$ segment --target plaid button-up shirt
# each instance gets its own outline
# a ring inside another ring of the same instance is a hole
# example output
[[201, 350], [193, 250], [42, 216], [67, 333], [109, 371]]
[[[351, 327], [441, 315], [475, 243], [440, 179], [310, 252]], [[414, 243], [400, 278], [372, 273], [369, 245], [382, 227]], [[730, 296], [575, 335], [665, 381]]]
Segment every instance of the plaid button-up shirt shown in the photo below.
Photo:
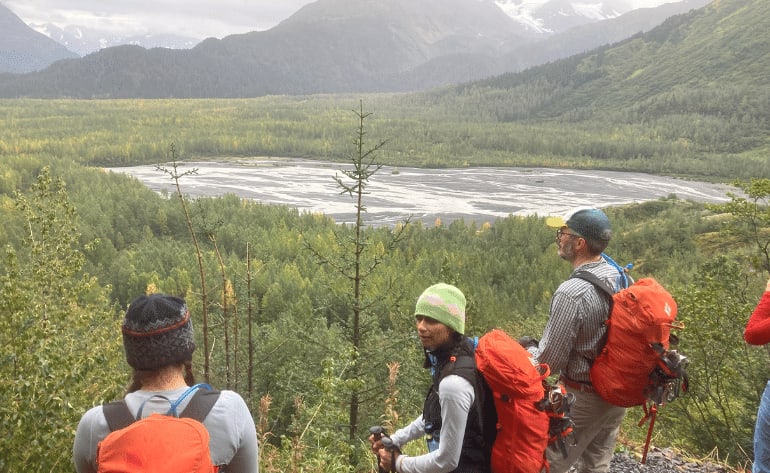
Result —
[[[606, 322], [609, 311], [609, 302], [607, 297], [589, 281], [570, 277], [559, 286], [552, 297], [549, 319], [538, 347], [530, 350], [538, 362], [548, 364], [552, 374], [563, 376], [570, 380], [583, 383], [590, 383], [590, 368], [593, 361], [599, 354], [606, 340]], [[607, 281], [617, 289], [618, 270], [603, 260], [582, 265], [574, 270], [588, 271]]]

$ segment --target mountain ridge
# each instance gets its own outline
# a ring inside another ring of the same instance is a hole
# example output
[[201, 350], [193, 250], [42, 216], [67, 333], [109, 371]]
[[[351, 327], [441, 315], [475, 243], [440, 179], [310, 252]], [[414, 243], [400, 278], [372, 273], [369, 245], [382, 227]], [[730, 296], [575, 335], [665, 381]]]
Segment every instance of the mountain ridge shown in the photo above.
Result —
[[[579, 42], [557, 35], [540, 44], [490, 0], [423, 0], [416, 2], [401, 0], [318, 0], [301, 8], [298, 12], [269, 30], [207, 39], [188, 50], [139, 49], [123, 46], [108, 48], [80, 59], [60, 61], [41, 71], [19, 76], [0, 75], [0, 97], [140, 98], [247, 97], [277, 94], [396, 92], [421, 90], [473, 80], [518, 70], [599, 46], [605, 39], [616, 40], [629, 35], [630, 28], [615, 28], [604, 22], [601, 29], [614, 32], [608, 37], [584, 33]], [[674, 5], [684, 9], [709, 0], [686, 0]], [[672, 11], [652, 9], [647, 16], [662, 19]]]
[[[494, 4], [515, 22], [524, 27], [533, 37], [540, 38], [564, 32], [566, 29], [617, 17], [635, 9], [625, 0], [596, 0], [592, 3], [576, 0], [478, 0], [476, 4], [489, 3]], [[165, 47], [173, 49], [189, 49], [210, 36], [203, 35], [197, 37], [181, 36], [175, 33], [148, 30], [144, 33], [133, 33], [117, 32], [96, 27], [73, 24], [59, 25], [41, 22], [28, 24], [31, 28], [53, 39], [81, 56], [109, 47], [127, 44], [135, 44], [149, 49], [155, 47]], [[254, 27], [252, 31], [262, 31], [271, 29]], [[669, 0], [675, 4], [684, 0]], [[360, 1], [361, 6], [367, 4]]]

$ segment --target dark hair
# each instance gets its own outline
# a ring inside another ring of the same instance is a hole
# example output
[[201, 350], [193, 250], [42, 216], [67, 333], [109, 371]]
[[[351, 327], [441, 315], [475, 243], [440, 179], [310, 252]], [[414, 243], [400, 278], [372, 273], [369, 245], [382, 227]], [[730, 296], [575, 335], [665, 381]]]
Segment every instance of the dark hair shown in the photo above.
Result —
[[[444, 350], [453, 356], [467, 355], [473, 357], [474, 355], [474, 348], [465, 335], [455, 331], [452, 331], [450, 335], [449, 341], [445, 347], [447, 348], [441, 348], [442, 352]], [[431, 368], [431, 363], [427, 349], [425, 352], [425, 357], [423, 367], [426, 368]]]
[[[132, 380], [126, 391], [128, 393], [134, 392], [140, 390], [147, 381], [158, 375], [159, 370], [141, 370], [133, 369], [132, 374]], [[191, 360], [184, 361], [185, 377], [184, 375], [185, 382], [188, 386], [192, 386], [196, 384], [194, 374], [192, 370], [192, 364]]]
[[474, 355], [474, 346], [470, 343], [469, 338], [462, 334], [455, 332], [451, 338], [453, 345], [451, 352], [454, 356], [467, 355], [473, 357]]

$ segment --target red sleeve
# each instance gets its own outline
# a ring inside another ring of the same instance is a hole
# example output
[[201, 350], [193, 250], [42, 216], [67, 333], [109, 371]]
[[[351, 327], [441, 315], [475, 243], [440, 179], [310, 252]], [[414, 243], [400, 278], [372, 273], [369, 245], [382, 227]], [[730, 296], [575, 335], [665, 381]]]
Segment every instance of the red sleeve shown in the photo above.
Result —
[[758, 304], [754, 310], [748, 322], [744, 332], [744, 338], [746, 342], [752, 345], [764, 345], [770, 343], [770, 291], [765, 291], [762, 296]]

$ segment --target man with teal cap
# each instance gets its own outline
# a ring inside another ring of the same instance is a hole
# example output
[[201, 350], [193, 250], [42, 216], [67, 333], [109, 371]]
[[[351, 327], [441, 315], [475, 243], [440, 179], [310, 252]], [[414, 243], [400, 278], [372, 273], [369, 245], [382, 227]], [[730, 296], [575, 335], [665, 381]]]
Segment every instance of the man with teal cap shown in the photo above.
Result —
[[[546, 451], [551, 473], [564, 473], [574, 465], [577, 473], [606, 473], [613, 454], [620, 425], [627, 409], [607, 403], [593, 390], [590, 377], [590, 368], [593, 360], [599, 355], [605, 339], [607, 327], [605, 323], [609, 313], [609, 299], [591, 283], [583, 279], [571, 277], [562, 283], [552, 295], [549, 319], [540, 342], [525, 336], [520, 341], [540, 363], [546, 363], [570, 392], [575, 393], [575, 401], [570, 411], [570, 416], [575, 424], [574, 431], [576, 443], [565, 457], [554, 443]], [[577, 208], [564, 217], [549, 217], [545, 223], [556, 229], [556, 243], [559, 256], [570, 263], [573, 271], [588, 271], [618, 290], [618, 270], [607, 262], [602, 255], [609, 243], [612, 233], [609, 220], [604, 212], [596, 208]]]
[[[418, 336], [425, 351], [425, 367], [430, 369], [433, 381], [425, 401], [422, 414], [409, 425], [395, 432], [390, 438], [397, 448], [385, 450], [381, 442], [370, 437], [373, 451], [379, 455], [381, 471], [395, 471], [399, 473], [488, 473], [490, 470], [483, 440], [480, 410], [483, 399], [483, 391], [477, 374], [472, 345], [465, 335], [465, 314], [466, 300], [464, 294], [453, 285], [438, 283], [427, 288], [418, 298], [414, 314]], [[401, 455], [400, 449], [405, 443], [424, 436], [427, 440], [429, 453], [417, 456]]]

